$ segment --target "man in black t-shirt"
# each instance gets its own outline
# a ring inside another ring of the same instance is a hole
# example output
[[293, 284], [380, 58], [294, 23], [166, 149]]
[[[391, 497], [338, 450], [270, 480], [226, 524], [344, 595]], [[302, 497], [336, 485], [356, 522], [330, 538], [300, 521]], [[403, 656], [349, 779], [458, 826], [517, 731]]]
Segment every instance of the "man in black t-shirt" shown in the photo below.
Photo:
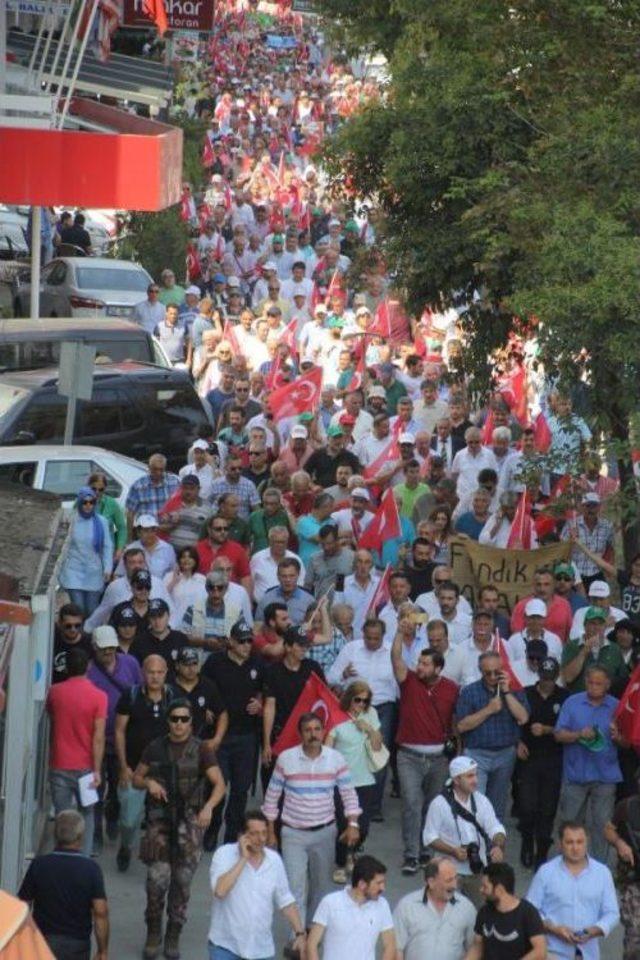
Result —
[[84, 614], [80, 607], [73, 603], [67, 603], [60, 608], [54, 632], [54, 648], [52, 666], [52, 683], [57, 683], [67, 679], [66, 657], [69, 650], [79, 648], [84, 649], [90, 659], [94, 655], [90, 637], [82, 629]]
[[512, 867], [505, 862], [489, 864], [484, 868], [481, 889], [486, 902], [480, 909], [476, 918], [474, 941], [464, 960], [520, 960], [525, 957], [529, 960], [543, 960], [546, 956], [546, 938], [542, 919], [537, 909], [526, 900], [514, 896], [515, 875]]
[[209, 749], [218, 751], [228, 726], [228, 712], [215, 681], [201, 675], [198, 651], [193, 648], [185, 647], [178, 651], [175, 667], [176, 675], [174, 686], [179, 696], [187, 698], [191, 705], [193, 716], [193, 735], [206, 741]]
[[179, 651], [189, 645], [189, 637], [181, 631], [173, 629], [169, 626], [170, 609], [166, 601], [160, 598], [155, 598], [149, 601], [149, 627], [139, 633], [132, 644], [129, 652], [142, 664], [147, 657], [153, 654], [158, 654], [166, 659], [170, 679], [174, 679], [175, 665]]
[[78, 811], [68, 810], [57, 814], [54, 828], [55, 848], [52, 852], [37, 856], [30, 864], [17, 896], [32, 905], [34, 919], [55, 957], [89, 958], [91, 949], [91, 935], [93, 927], [97, 949], [96, 960], [106, 960], [109, 935], [109, 916], [103, 876], [99, 864], [81, 853], [85, 831], [84, 819]]
[[[73, 225], [65, 228], [61, 232], [61, 242], [65, 244], [70, 244], [83, 250], [84, 255], [89, 255], [93, 252], [90, 235], [85, 228], [85, 218], [83, 214], [77, 213], [74, 218]], [[82, 257], [83, 254], [78, 251], [74, 254]]]
[[327, 433], [327, 443], [326, 447], [316, 450], [309, 458], [305, 464], [305, 469], [316, 483], [324, 488], [331, 486], [336, 483], [336, 471], [338, 466], [345, 465], [351, 466], [353, 473], [358, 474], [362, 469], [359, 459], [352, 453], [344, 448], [345, 438], [342, 428], [338, 425], [329, 426]]
[[[202, 674], [216, 683], [228, 710], [228, 729], [217, 755], [219, 763], [229, 790], [225, 818], [225, 843], [235, 842], [241, 829], [248, 793], [254, 778], [258, 737], [260, 731], [265, 687], [265, 666], [251, 655], [253, 633], [247, 623], [240, 620], [231, 629], [226, 651], [212, 653], [204, 664]], [[219, 807], [205, 838], [205, 849], [213, 849], [221, 817], [221, 811]]]
[[157, 654], [146, 657], [142, 665], [144, 683], [140, 686], [135, 686], [121, 695], [116, 708], [115, 729], [114, 737], [119, 770], [118, 798], [120, 805], [120, 848], [117, 855], [117, 867], [123, 873], [130, 865], [131, 852], [141, 821], [144, 808], [145, 793], [132, 786], [133, 773], [146, 746], [153, 740], [167, 733], [168, 727], [166, 716], [169, 703], [177, 696], [174, 688], [167, 684], [167, 665], [164, 657]]

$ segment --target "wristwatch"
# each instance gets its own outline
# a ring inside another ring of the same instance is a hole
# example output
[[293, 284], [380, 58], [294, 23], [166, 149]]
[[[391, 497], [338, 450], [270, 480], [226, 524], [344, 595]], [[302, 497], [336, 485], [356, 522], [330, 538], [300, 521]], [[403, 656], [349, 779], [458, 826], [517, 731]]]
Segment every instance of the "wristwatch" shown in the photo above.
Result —
[[358, 822], [348, 821], [348, 825], [349, 827], [353, 827], [357, 829], [359, 829], [359, 825]]

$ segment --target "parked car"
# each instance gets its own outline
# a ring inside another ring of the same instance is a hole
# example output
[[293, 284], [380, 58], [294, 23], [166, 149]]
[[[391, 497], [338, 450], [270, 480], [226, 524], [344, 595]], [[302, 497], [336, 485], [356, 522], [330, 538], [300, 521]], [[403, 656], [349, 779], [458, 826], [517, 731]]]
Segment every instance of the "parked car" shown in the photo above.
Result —
[[[90, 401], [78, 400], [72, 442], [94, 445], [144, 461], [155, 451], [167, 455], [170, 469], [176, 470], [186, 462], [186, 452], [203, 427], [211, 424], [211, 413], [205, 401], [200, 400], [187, 373], [146, 364], [124, 362], [117, 364], [99, 364], [94, 367], [92, 397]], [[58, 370], [50, 369], [0, 374], [0, 446], [30, 444], [60, 444], [63, 440], [68, 400], [58, 393]]]
[[12, 261], [26, 258], [28, 255], [28, 248], [22, 227], [12, 219], [6, 219], [2, 211], [0, 211], [0, 260], [8, 260]]
[[128, 360], [157, 364], [168, 369], [172, 366], [161, 343], [149, 334], [137, 323], [113, 318], [95, 318], [63, 319], [53, 318], [44, 323], [38, 319], [16, 319], [0, 320], [0, 372], [40, 369], [59, 365], [61, 344], [65, 341], [79, 341], [96, 346], [96, 358], [102, 361], [118, 362]]
[[131, 485], [147, 472], [144, 464], [133, 459], [98, 447], [78, 445], [45, 445], [0, 447], [0, 480], [22, 484], [26, 486], [56, 494], [63, 498], [63, 506], [72, 507], [79, 487], [85, 484], [89, 475], [99, 469], [107, 478], [107, 494], [117, 499], [123, 508]]
[[[42, 270], [39, 312], [40, 317], [89, 317], [110, 316], [128, 319], [133, 317], [136, 305], [146, 298], [146, 290], [152, 279], [140, 264], [134, 262], [100, 257], [65, 257], [53, 258]], [[14, 278], [12, 285], [12, 299], [14, 315], [18, 317], [30, 316], [30, 277], [28, 268], [21, 268]]]

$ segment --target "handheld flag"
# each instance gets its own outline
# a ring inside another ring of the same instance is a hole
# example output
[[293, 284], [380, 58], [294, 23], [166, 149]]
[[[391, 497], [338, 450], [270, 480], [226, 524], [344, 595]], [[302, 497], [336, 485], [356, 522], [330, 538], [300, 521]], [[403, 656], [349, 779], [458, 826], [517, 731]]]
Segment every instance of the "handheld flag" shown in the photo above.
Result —
[[552, 437], [548, 423], [544, 415], [541, 411], [537, 417], [534, 426], [534, 445], [536, 450], [541, 453], [547, 453], [551, 445]]
[[224, 325], [222, 339], [230, 343], [234, 356], [240, 355], [242, 351], [235, 332], [234, 325], [227, 319]]
[[523, 687], [513, 670], [504, 642], [496, 629], [492, 642], [492, 650], [500, 655], [502, 670], [508, 677], [511, 691], [522, 691]]
[[532, 523], [530, 512], [529, 499], [526, 489], [520, 496], [507, 541], [507, 549], [515, 549], [528, 550], [532, 549]]
[[164, 0], [142, 0], [142, 12], [154, 22], [160, 35], [164, 35], [168, 28], [168, 24]]
[[307, 680], [285, 725], [273, 746], [272, 751], [276, 756], [284, 750], [299, 744], [298, 722], [300, 717], [305, 713], [314, 713], [320, 717], [327, 733], [337, 725], [350, 719], [347, 713], [343, 711], [336, 697], [316, 673], [312, 673]]
[[389, 581], [391, 573], [391, 564], [387, 564], [382, 576], [379, 581], [373, 596], [366, 611], [365, 620], [370, 616], [375, 617], [380, 609], [388, 602], [390, 597], [389, 586]]
[[380, 550], [384, 542], [399, 536], [402, 528], [397, 504], [392, 487], [387, 489], [383, 494], [378, 508], [373, 518], [360, 538], [358, 547], [364, 549]]
[[270, 408], [275, 418], [282, 418], [294, 416], [303, 412], [313, 411], [319, 404], [321, 393], [323, 372], [320, 367], [315, 367], [292, 382], [274, 390], [269, 399]]
[[490, 408], [487, 415], [482, 431], [482, 435], [481, 437], [483, 445], [487, 446], [491, 445], [494, 426], [494, 416], [493, 409]]
[[640, 663], [632, 673], [614, 714], [614, 719], [620, 734], [636, 751], [640, 751]]

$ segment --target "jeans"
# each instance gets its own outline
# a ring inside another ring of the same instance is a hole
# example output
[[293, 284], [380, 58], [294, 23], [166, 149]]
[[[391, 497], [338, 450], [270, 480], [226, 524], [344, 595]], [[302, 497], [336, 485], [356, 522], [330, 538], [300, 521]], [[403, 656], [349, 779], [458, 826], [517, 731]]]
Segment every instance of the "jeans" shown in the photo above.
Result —
[[[236, 954], [224, 947], [212, 943], [208, 940], [208, 954], [209, 960], [242, 960], [241, 955]], [[269, 957], [267, 958], [261, 958], [261, 960], [274, 960], [274, 957]]]
[[[217, 756], [220, 768], [228, 788], [228, 795], [225, 813], [225, 830], [224, 843], [231, 843], [236, 841], [239, 835], [247, 802], [247, 797], [256, 773], [256, 737], [254, 733], [227, 735], [220, 746]], [[212, 823], [212, 828], [216, 833], [219, 828], [222, 814], [222, 803], [214, 811], [215, 828]]]
[[305, 830], [282, 826], [282, 855], [291, 891], [296, 900], [301, 918], [302, 928], [309, 927], [321, 898], [332, 889], [332, 873], [337, 831], [335, 823], [316, 830]]
[[145, 807], [146, 791], [136, 789], [131, 785], [124, 787], [118, 786], [117, 793], [120, 810], [119, 820], [120, 832], [120, 843], [122, 848], [131, 850], [137, 838]]
[[[395, 700], [377, 705], [376, 709], [380, 723], [380, 730], [385, 746], [391, 751], [395, 740], [398, 718], [398, 708]], [[371, 815], [381, 813], [387, 774], [389, 763], [383, 769], [374, 774], [376, 785], [372, 802]]]
[[498, 819], [503, 823], [506, 812], [512, 775], [516, 758], [516, 750], [515, 745], [494, 750], [475, 748], [468, 748], [464, 750], [464, 754], [475, 760], [478, 766], [478, 788], [480, 792], [485, 794], [492, 804]]
[[88, 770], [66, 770], [52, 769], [49, 773], [49, 779], [55, 813], [56, 815], [64, 810], [75, 808], [83, 815], [85, 828], [82, 851], [86, 856], [91, 856], [93, 844], [94, 826], [94, 813], [93, 806], [81, 807], [78, 782], [81, 777], [92, 771]]
[[71, 602], [79, 606], [84, 613], [85, 617], [89, 617], [95, 610], [98, 606], [102, 597], [103, 591], [91, 591], [75, 589], [67, 589], [66, 591]]
[[52, 952], [56, 960], [90, 960], [91, 952], [91, 944], [90, 940], [80, 940], [63, 935], [50, 934], [45, 937], [46, 941]]
[[421, 833], [428, 805], [442, 790], [448, 774], [448, 761], [443, 755], [437, 756], [420, 755], [417, 751], [412, 751], [401, 746], [398, 749], [398, 772], [401, 786], [402, 804], [402, 833], [405, 858], [419, 859]]
[[590, 851], [594, 858], [606, 864], [608, 858], [609, 846], [604, 837], [604, 829], [607, 822], [612, 818], [615, 796], [616, 784], [593, 781], [585, 783], [562, 783], [560, 802], [562, 819], [582, 822], [588, 830]]

